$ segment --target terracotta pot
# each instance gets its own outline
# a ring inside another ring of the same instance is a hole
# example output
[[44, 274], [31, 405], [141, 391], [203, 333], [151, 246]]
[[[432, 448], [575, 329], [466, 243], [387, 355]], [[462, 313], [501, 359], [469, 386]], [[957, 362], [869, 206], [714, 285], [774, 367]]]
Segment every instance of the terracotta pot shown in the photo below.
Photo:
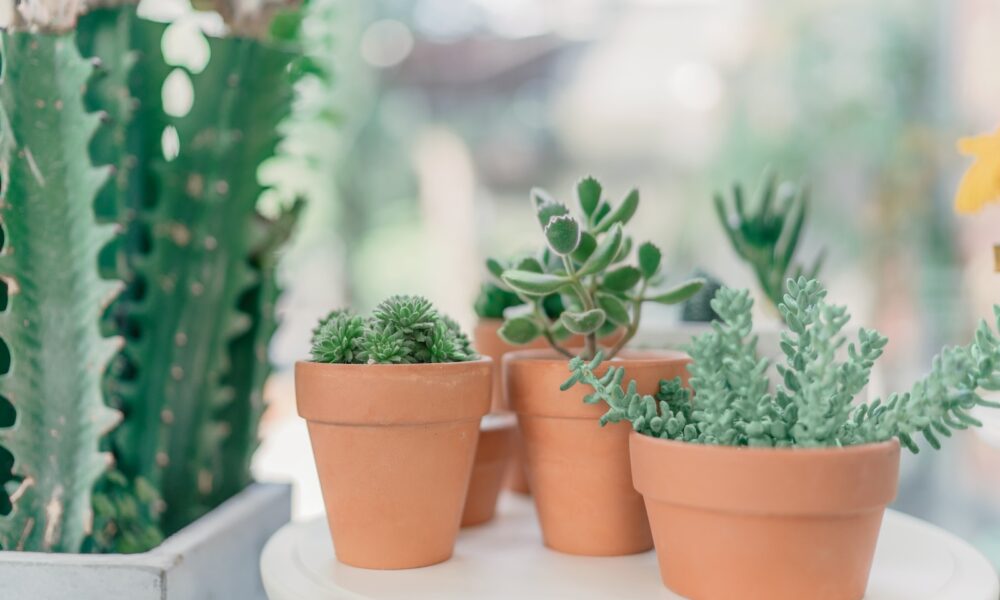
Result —
[[634, 484], [644, 497], [653, 532], [662, 579], [668, 588], [690, 600], [859, 600], [864, 596], [884, 509], [896, 496], [900, 453], [897, 441], [844, 448], [820, 449], [759, 449], [722, 447], [662, 440], [633, 433], [630, 440]]
[[[644, 552], [653, 546], [642, 497], [632, 487], [628, 449], [629, 423], [622, 423], [600, 427], [599, 418], [607, 410], [603, 405], [582, 403], [589, 387], [580, 385], [561, 393], [559, 386], [569, 375], [567, 360], [548, 350], [529, 350], [508, 354], [504, 360], [504, 370], [510, 401], [517, 414], [526, 452], [529, 474], [545, 545], [555, 550], [572, 554], [596, 556], [614, 556]], [[627, 368], [628, 379], [636, 379], [641, 393], [656, 393], [661, 378], [687, 377], [686, 366], [690, 360], [683, 352], [626, 352], [614, 362]]]
[[[503, 323], [503, 319], [480, 319], [474, 331], [474, 346], [481, 355], [492, 358], [495, 366], [492, 408], [493, 412], [510, 410], [500, 367], [503, 356], [508, 352], [533, 349], [544, 349], [549, 347], [545, 339], [539, 338], [526, 345], [516, 346], [509, 344], [499, 337], [498, 332]], [[505, 487], [514, 492], [524, 494], [531, 493], [525, 462], [523, 445], [519, 430], [514, 430], [513, 455], [507, 473]], [[618, 341], [625, 332], [621, 330], [601, 340], [603, 345], [612, 345]], [[583, 346], [582, 336], [574, 336], [562, 343], [570, 347]]]
[[[503, 323], [503, 319], [481, 319], [474, 328], [473, 346], [481, 355], [490, 357], [496, 366], [493, 375], [492, 411], [509, 411], [506, 401], [506, 395], [503, 388], [503, 379], [500, 367], [503, 356], [508, 352], [524, 349], [542, 349], [547, 347], [547, 342], [540, 338], [525, 346], [513, 346], [499, 337], [498, 332]], [[530, 488], [525, 469], [522, 444], [519, 431], [515, 430], [512, 443], [513, 455], [509, 463], [505, 484], [506, 489], [522, 494], [530, 494]]]
[[478, 445], [461, 523], [462, 527], [482, 524], [494, 519], [497, 501], [502, 487], [513, 448], [516, 425], [516, 418], [511, 413], [486, 415], [482, 420]]
[[461, 517], [477, 443], [480, 418], [489, 411], [492, 362], [487, 358], [472, 362], [410, 365], [337, 365], [297, 362], [295, 373], [298, 412], [307, 422], [337, 559], [348, 565], [376, 569], [401, 569], [431, 565], [451, 558]]

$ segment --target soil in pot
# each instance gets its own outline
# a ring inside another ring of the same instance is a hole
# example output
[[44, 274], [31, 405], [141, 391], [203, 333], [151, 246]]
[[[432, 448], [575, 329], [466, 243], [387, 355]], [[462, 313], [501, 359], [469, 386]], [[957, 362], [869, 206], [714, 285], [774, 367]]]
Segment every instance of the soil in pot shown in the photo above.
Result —
[[896, 441], [845, 448], [815, 449], [763, 449], [726, 447], [668, 441], [632, 433], [630, 439], [634, 485], [645, 497], [663, 582], [673, 591], [692, 600], [860, 600], [864, 596], [884, 510], [896, 495], [899, 466], [899, 446]]
[[[563, 393], [558, 386], [570, 376], [566, 359], [549, 350], [529, 350], [508, 354], [504, 360], [504, 370], [510, 402], [518, 417], [536, 506], [545, 544], [555, 550], [572, 554], [595, 556], [614, 556], [644, 552], [653, 546], [642, 497], [633, 489], [628, 450], [629, 423], [600, 426], [599, 419], [606, 409], [602, 405], [585, 404], [586, 386], [577, 386]], [[626, 352], [613, 362], [626, 368], [629, 378], [636, 379], [640, 393], [656, 393], [661, 379], [679, 376], [686, 379], [689, 358], [681, 352]]]
[[420, 567], [442, 562], [452, 555], [467, 492], [482, 416], [489, 412], [492, 364], [488, 357], [473, 362], [407, 365], [348, 365], [301, 362], [296, 364], [296, 395], [299, 414], [307, 421], [337, 560], [352, 566], [376, 569], [398, 569]]
[[516, 417], [511, 413], [487, 414], [482, 420], [478, 445], [461, 523], [462, 527], [478, 525], [494, 519], [499, 494], [503, 485], [513, 447], [516, 428]]

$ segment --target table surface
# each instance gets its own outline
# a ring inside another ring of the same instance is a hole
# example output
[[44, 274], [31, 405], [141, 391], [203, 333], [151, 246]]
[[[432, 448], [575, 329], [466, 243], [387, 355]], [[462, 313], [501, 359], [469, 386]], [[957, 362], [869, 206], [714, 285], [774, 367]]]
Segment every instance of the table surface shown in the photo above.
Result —
[[[681, 599], [662, 586], [654, 552], [624, 557], [596, 558], [566, 555], [543, 547], [531, 499], [513, 495], [502, 496], [498, 516], [493, 522], [461, 531], [452, 560], [422, 569], [395, 571], [373, 571], [338, 564], [324, 519], [289, 524], [275, 534], [264, 549], [261, 559], [262, 579], [271, 600], [368, 599], [442, 599], [572, 598], [576, 600], [622, 598]], [[968, 544], [941, 529], [899, 512], [887, 511], [865, 600], [997, 600], [1000, 593], [997, 574], [988, 561]]]

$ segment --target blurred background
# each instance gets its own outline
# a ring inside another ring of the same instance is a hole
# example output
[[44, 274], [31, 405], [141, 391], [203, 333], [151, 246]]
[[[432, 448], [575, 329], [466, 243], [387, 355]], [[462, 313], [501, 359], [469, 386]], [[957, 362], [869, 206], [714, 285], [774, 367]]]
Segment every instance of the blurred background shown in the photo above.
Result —
[[[877, 328], [891, 339], [878, 388], [904, 389], [927, 369], [930, 357], [944, 344], [964, 342], [1000, 295], [1000, 276], [994, 272], [992, 245], [1000, 240], [1000, 209], [961, 219], [952, 212], [954, 188], [969, 160], [955, 152], [956, 139], [1000, 126], [1000, 2], [986, 0], [797, 0], [314, 0], [306, 26], [316, 59], [333, 66], [333, 85], [304, 82], [298, 119], [288, 124], [285, 154], [260, 173], [274, 187], [265, 202], [310, 201], [301, 229], [283, 261], [283, 324], [271, 352], [279, 368], [268, 389], [271, 404], [255, 469], [259, 477], [296, 480], [300, 517], [322, 512], [304, 426], [295, 414], [291, 367], [307, 354], [310, 328], [330, 308], [348, 305], [364, 312], [390, 293], [421, 293], [470, 328], [484, 258], [533, 248], [541, 240], [527, 200], [529, 188], [540, 185], [567, 202], [579, 177], [593, 173], [616, 201], [635, 185], [643, 195], [635, 234], [664, 248], [667, 268], [678, 277], [701, 267], [732, 286], [755, 287], [749, 269], [735, 257], [713, 212], [711, 195], [739, 179], [753, 188], [768, 165], [785, 178], [809, 183], [811, 212], [800, 253], [808, 261], [825, 247], [827, 259], [822, 278], [834, 300], [849, 305], [858, 325]], [[897, 508], [937, 523], [977, 545], [1000, 567], [1000, 425], [950, 441], [944, 451], [906, 458]], [[184, 42], [184, 29], [219, 25], [193, 17], [176, 25], [177, 37], [166, 44], [180, 62], [198, 63], [198, 47]], [[188, 11], [185, 2], [156, 1], [146, 12]], [[183, 84], [173, 92], [183, 105]]]

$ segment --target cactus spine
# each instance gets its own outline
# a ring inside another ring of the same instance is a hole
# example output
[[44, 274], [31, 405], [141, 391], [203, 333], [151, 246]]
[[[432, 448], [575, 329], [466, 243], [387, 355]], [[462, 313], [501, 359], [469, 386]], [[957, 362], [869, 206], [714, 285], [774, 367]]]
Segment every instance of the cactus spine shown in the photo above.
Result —
[[0, 394], [12, 405], [16, 420], [0, 431], [0, 443], [13, 458], [11, 479], [6, 486], [10, 512], [0, 517], [0, 546], [7, 550], [78, 551], [92, 521], [91, 490], [108, 465], [108, 456], [99, 449], [100, 440], [115, 424], [119, 415], [103, 403], [101, 378], [119, 343], [100, 334], [100, 317], [118, 287], [98, 273], [98, 255], [113, 237], [113, 225], [97, 223], [94, 202], [107, 172], [93, 167], [87, 149], [99, 124], [99, 116], [86, 113], [81, 93], [91, 75], [92, 67], [78, 52], [73, 34], [33, 34], [3, 33], [4, 80], [0, 86], [0, 225], [3, 229], [0, 268], [5, 308], [0, 315], [0, 334], [4, 352]]

